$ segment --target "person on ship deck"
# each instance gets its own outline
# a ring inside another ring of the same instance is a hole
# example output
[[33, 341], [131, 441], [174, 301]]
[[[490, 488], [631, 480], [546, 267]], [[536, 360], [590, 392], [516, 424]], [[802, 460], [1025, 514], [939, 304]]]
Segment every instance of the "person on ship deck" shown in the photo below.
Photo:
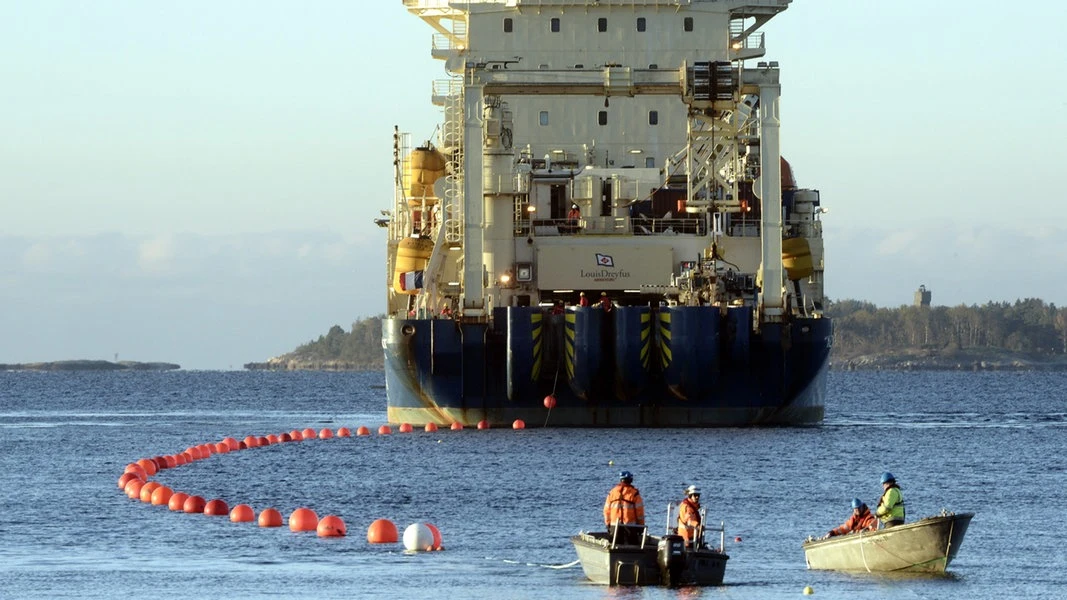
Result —
[[700, 508], [700, 501], [701, 491], [696, 485], [690, 485], [686, 490], [686, 497], [679, 505], [679, 509], [677, 521], [677, 533], [682, 536], [687, 546], [693, 546], [699, 539], [699, 530], [701, 523]]

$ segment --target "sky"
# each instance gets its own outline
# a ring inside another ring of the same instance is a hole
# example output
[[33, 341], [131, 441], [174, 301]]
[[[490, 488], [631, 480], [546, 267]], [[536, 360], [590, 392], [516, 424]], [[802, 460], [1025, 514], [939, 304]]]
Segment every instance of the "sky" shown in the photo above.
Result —
[[[427, 140], [441, 116], [430, 103], [431, 81], [445, 78], [443, 63], [430, 57], [431, 29], [394, 0], [243, 1], [162, 3], [104, 0], [93, 1], [0, 2], [0, 364], [88, 358], [175, 362], [187, 369], [228, 369], [280, 355], [328, 331], [385, 310], [384, 234], [371, 221], [392, 204], [392, 126]], [[1063, 173], [1067, 132], [1067, 53], [1060, 42], [1067, 3], [1038, 0], [1012, 12], [994, 1], [878, 2], [871, 0], [797, 0], [765, 27], [768, 55], [782, 67], [782, 146], [801, 187], [818, 188], [825, 208], [826, 295], [892, 307], [911, 303], [914, 290], [924, 284], [938, 306], [1033, 298], [1067, 306], [1067, 206], [1057, 177]]]

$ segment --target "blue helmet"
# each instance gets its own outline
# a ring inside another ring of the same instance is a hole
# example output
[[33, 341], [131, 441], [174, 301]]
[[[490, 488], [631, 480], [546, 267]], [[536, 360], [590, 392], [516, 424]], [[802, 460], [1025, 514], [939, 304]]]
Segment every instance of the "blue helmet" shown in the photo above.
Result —
[[633, 480], [633, 474], [628, 471], [621, 471], [619, 474], [620, 481], [624, 481], [629, 482]]
[[884, 472], [881, 477], [881, 483], [884, 484], [890, 482], [895, 482], [895, 478], [893, 474], [889, 472]]
[[852, 508], [855, 509], [861, 509], [865, 507], [866, 506], [864, 502], [858, 498], [854, 498], [851, 503]]

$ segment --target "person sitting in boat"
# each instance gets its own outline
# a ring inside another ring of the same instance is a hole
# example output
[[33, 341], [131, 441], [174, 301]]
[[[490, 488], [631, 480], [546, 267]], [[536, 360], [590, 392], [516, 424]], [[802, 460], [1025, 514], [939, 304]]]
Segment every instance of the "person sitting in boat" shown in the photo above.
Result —
[[905, 507], [902, 492], [891, 472], [884, 472], [881, 477], [881, 482], [883, 486], [883, 492], [875, 513], [885, 528], [903, 524], [905, 519]]
[[686, 490], [686, 497], [679, 505], [677, 528], [678, 534], [682, 536], [687, 546], [692, 546], [698, 538], [698, 533], [701, 522], [699, 501], [701, 493], [699, 488], [694, 485], [690, 485]]
[[624, 543], [637, 543], [637, 541], [628, 538], [627, 530], [624, 526], [616, 533], [616, 525], [625, 526], [645, 526], [643, 500], [638, 489], [632, 485], [633, 474], [628, 471], [622, 471], [619, 475], [619, 483], [612, 488], [606, 499], [603, 510], [605, 523], [608, 527], [609, 534], [614, 540], [618, 535], [618, 540]]
[[856, 532], [871, 531], [877, 530], [878, 526], [878, 520], [871, 513], [867, 505], [858, 498], [854, 498], [851, 503], [852, 509], [852, 514], [842, 525], [831, 530], [825, 537], [831, 537], [845, 535]]

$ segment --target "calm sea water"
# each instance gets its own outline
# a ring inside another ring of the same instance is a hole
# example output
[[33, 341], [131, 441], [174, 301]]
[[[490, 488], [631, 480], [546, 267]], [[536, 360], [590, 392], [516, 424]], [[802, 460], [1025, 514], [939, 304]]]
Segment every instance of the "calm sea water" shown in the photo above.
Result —
[[[1067, 558], [1062, 545], [1067, 429], [1067, 373], [832, 373], [825, 424], [812, 428], [690, 430], [503, 430], [399, 434], [291, 443], [221, 455], [161, 473], [155, 480], [181, 491], [288, 513], [300, 505], [344, 518], [350, 535], [335, 540], [170, 511], [127, 499], [116, 484], [125, 464], [139, 458], [174, 453], [199, 443], [300, 429], [365, 425], [375, 430], [385, 419], [382, 373], [167, 372], [163, 373], [0, 373], [0, 532], [0, 598], [102, 598], [147, 596], [184, 598], [341, 597], [442, 598], [793, 598], [810, 584], [817, 598], [1062, 598], [1067, 596]], [[567, 536], [600, 526], [602, 502], [619, 469], [634, 471], [654, 528], [663, 527], [665, 508], [691, 482], [702, 486], [710, 522], [726, 521], [728, 561], [725, 586], [710, 588], [606, 588], [585, 581]], [[906, 494], [909, 519], [948, 510], [977, 512], [959, 554], [946, 577], [894, 577], [807, 571], [800, 542], [845, 520], [853, 495], [875, 503], [884, 470], [895, 472]], [[441, 528], [446, 552], [407, 554], [400, 545], [373, 546], [366, 543], [365, 529], [376, 518], [389, 518], [402, 528], [424, 520]]]

